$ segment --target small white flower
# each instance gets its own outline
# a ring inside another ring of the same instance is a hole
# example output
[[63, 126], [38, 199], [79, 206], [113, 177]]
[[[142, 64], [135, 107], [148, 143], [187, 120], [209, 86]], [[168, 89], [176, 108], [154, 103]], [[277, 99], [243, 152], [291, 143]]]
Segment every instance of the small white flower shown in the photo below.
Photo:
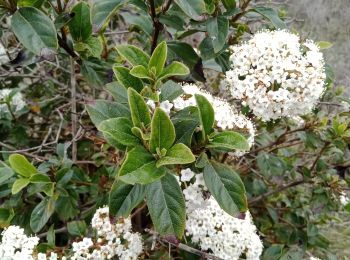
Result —
[[190, 170], [192, 169], [186, 168], [188, 169], [181, 170], [181, 181], [183, 182], [187, 182], [191, 180], [195, 174], [193, 174], [195, 173]]

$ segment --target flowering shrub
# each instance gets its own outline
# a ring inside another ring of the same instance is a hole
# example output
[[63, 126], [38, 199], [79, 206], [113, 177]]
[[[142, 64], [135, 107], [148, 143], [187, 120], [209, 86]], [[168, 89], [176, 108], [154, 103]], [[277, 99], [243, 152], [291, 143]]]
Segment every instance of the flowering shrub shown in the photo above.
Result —
[[[349, 100], [333, 82], [333, 75], [321, 52], [327, 43], [307, 40], [287, 29], [282, 12], [246, 1], [166, 0], [130, 1], [114, 0], [48, 1], [0, 0], [1, 26], [4, 32], [0, 33], [0, 153], [0, 226], [3, 230], [1, 236], [0, 259], [161, 259], [166, 258], [191, 259], [276, 259], [333, 258], [337, 254], [322, 230], [332, 220], [341, 218], [350, 207], [347, 191], [350, 181], [348, 176], [350, 131]], [[253, 22], [258, 21], [259, 30], [254, 32]]]

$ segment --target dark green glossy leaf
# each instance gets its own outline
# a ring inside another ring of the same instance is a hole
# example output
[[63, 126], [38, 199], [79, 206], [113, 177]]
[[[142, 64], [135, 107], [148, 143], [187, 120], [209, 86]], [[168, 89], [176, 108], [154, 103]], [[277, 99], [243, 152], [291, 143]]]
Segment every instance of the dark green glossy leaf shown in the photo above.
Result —
[[99, 29], [103, 27], [109, 20], [112, 15], [121, 7], [124, 2], [127, 2], [124, 0], [93, 0], [92, 3], [92, 12], [91, 10], [93, 24], [96, 25], [97, 29]]
[[169, 80], [161, 86], [160, 92], [161, 92], [159, 97], [160, 101], [165, 101], [167, 100], [171, 102], [182, 94], [184, 93], [181, 86], [173, 81]]
[[128, 108], [124, 105], [119, 103], [106, 101], [107, 100], [97, 100], [92, 103], [93, 104], [88, 104], [86, 107], [89, 115], [92, 121], [95, 125], [97, 127], [102, 121], [113, 118], [124, 117], [130, 118], [130, 112]]
[[132, 185], [124, 183], [116, 180], [111, 189], [109, 196], [109, 204], [110, 214], [114, 215], [117, 217], [128, 217], [133, 209], [142, 202], [145, 196], [145, 188], [146, 186], [138, 184]]
[[196, 94], [195, 97], [197, 105], [199, 111], [199, 115], [202, 128], [203, 137], [204, 139], [208, 138], [206, 136], [210, 134], [212, 132], [215, 119], [214, 116], [214, 110], [210, 103], [204, 96]]
[[128, 102], [127, 89], [119, 83], [115, 81], [107, 84], [106, 84], [105, 88], [113, 97], [116, 102], [129, 105], [128, 104]]
[[31, 214], [30, 221], [30, 226], [32, 230], [36, 233], [40, 231], [45, 225], [53, 213], [55, 209], [55, 200], [52, 198], [45, 198], [35, 207]]
[[86, 221], [79, 220], [81, 221], [72, 221], [67, 223], [67, 229], [69, 234], [73, 236], [84, 236], [86, 234], [87, 226], [85, 222]]
[[176, 179], [173, 175], [168, 173], [161, 179], [151, 184], [147, 185], [146, 190], [146, 195], [147, 205], [154, 225], [157, 232], [158, 232], [162, 235], [176, 235], [179, 239], [183, 236], [185, 225], [186, 216], [185, 213], [185, 202], [183, 197], [182, 192]]
[[1, 185], [5, 182], [15, 174], [13, 170], [12, 169], [7, 167], [2, 167], [4, 168], [0, 168], [0, 185]]
[[122, 181], [129, 184], [133, 184], [137, 183], [142, 184], [146, 184], [151, 183], [162, 177], [165, 173], [165, 169], [161, 167], [162, 168], [156, 168], [156, 162], [152, 154], [149, 153], [145, 148], [141, 146], [137, 146], [127, 152], [126, 157], [120, 169], [118, 174], [118, 178]]
[[233, 216], [237, 215], [240, 212], [245, 212], [247, 209], [247, 200], [245, 192], [245, 188], [243, 183], [238, 174], [228, 166], [226, 165], [211, 161], [211, 162], [205, 165], [203, 174], [206, 185], [208, 189], [223, 210], [224, 210], [229, 214]]
[[207, 22], [207, 31], [212, 42], [214, 48], [214, 52], [217, 53], [224, 47], [226, 41], [227, 35], [228, 37], [229, 22], [227, 18], [223, 16], [218, 16], [210, 18]]
[[203, 14], [206, 10], [206, 6], [204, 0], [190, 0], [192, 1], [184, 0], [174, 0], [174, 1], [188, 17], [195, 20], [199, 20], [202, 13]]
[[89, 5], [84, 2], [80, 2], [74, 6], [71, 11], [74, 15], [74, 17], [70, 20], [68, 24], [69, 28], [72, 38], [76, 41], [80, 41], [84, 42], [91, 36], [92, 32], [92, 26], [90, 14], [90, 9]]
[[226, 131], [222, 132], [213, 134], [215, 135], [210, 136], [210, 141], [208, 145], [206, 146], [209, 148], [220, 148], [232, 150], [236, 150], [245, 151], [249, 150], [249, 145], [245, 137], [242, 135], [236, 132], [230, 131]]
[[99, 124], [98, 129], [100, 131], [105, 135], [103, 136], [108, 136], [109, 138], [114, 140], [119, 143], [126, 146], [134, 146], [140, 144], [140, 140], [131, 132], [132, 125], [128, 118], [118, 117], [120, 118], [114, 118], [103, 121]]
[[52, 49], [58, 49], [58, 44], [56, 30], [54, 25], [47, 15], [46, 15], [41, 11], [33, 7], [24, 7], [19, 9], [18, 9], [11, 19], [11, 24], [12, 30], [15, 34], [18, 39], [27, 49], [36, 54], [40, 55], [43, 49], [47, 48]]
[[275, 10], [271, 8], [265, 7], [259, 6], [261, 7], [256, 7], [248, 10], [251, 12], [255, 12], [258, 13], [264, 17], [269, 20], [276, 29], [285, 29], [286, 27], [285, 23], [279, 18], [278, 14]]

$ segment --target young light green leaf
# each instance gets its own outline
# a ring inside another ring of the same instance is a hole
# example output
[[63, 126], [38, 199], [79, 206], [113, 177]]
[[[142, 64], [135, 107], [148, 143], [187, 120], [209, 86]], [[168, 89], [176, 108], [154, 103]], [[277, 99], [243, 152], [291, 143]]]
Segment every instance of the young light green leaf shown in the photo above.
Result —
[[46, 15], [41, 11], [33, 7], [24, 7], [17, 10], [11, 19], [11, 24], [12, 30], [15, 34], [19, 41], [30, 51], [38, 55], [40, 55], [43, 49], [47, 48], [52, 49], [58, 49], [58, 43], [56, 30], [54, 25], [47, 15]]
[[238, 174], [226, 165], [211, 161], [211, 162], [205, 165], [203, 174], [206, 185], [208, 189], [223, 210], [224, 210], [229, 214], [233, 216], [237, 215], [240, 212], [245, 212], [247, 209], [247, 200], [245, 192], [245, 188], [243, 183]]
[[154, 67], [155, 68], [156, 76], [159, 76], [162, 72], [166, 61], [167, 55], [167, 46], [165, 41], [162, 41], [155, 49], [151, 57], [148, 65], [148, 69], [150, 70]]
[[222, 132], [213, 134], [215, 135], [210, 136], [210, 141], [208, 145], [206, 146], [209, 148], [219, 148], [232, 150], [236, 150], [245, 151], [249, 150], [249, 145], [245, 137], [242, 135], [236, 132], [230, 131], [226, 131]]
[[156, 162], [152, 154], [149, 153], [145, 148], [141, 146], [137, 146], [127, 152], [126, 157], [119, 171], [118, 176], [119, 180], [129, 184], [133, 184], [137, 183], [142, 184], [146, 184], [151, 183], [162, 177], [165, 173], [165, 169], [161, 167], [162, 168], [156, 168]]
[[29, 177], [34, 174], [37, 173], [37, 169], [26, 159], [26, 157], [20, 154], [11, 154], [9, 158], [9, 162], [12, 169], [17, 173], [24, 177]]
[[210, 18], [207, 22], [207, 31], [212, 42], [213, 48], [214, 46], [214, 52], [217, 53], [224, 47], [226, 41], [227, 35], [228, 37], [229, 22], [227, 18], [223, 16], [217, 16]]
[[134, 146], [140, 144], [140, 140], [131, 132], [132, 125], [128, 118], [118, 117], [120, 118], [114, 118], [103, 121], [99, 124], [98, 129], [100, 131], [105, 135], [119, 143], [126, 146]]
[[143, 89], [143, 85], [142, 81], [138, 78], [130, 74], [130, 72], [128, 68], [121, 66], [114, 66], [113, 69], [115, 75], [119, 83], [123, 85], [126, 88], [132, 88], [139, 92]]
[[248, 10], [251, 12], [255, 12], [258, 13], [264, 17], [269, 20], [276, 29], [285, 29], [286, 27], [285, 23], [282, 21], [275, 10], [271, 8], [261, 6], [257, 6], [259, 7], [255, 7]]
[[12, 187], [12, 191], [11, 191], [13, 195], [16, 194], [26, 187], [30, 182], [29, 179], [25, 178], [21, 178], [17, 179], [13, 184]]
[[110, 214], [111, 214], [117, 217], [128, 217], [133, 209], [142, 202], [145, 196], [145, 185], [136, 184], [134, 185], [127, 184], [120, 181], [116, 180], [113, 185], [109, 194], [109, 204]]
[[135, 77], [142, 79], [146, 79], [153, 80], [151, 76], [150, 76], [148, 71], [145, 67], [141, 65], [138, 65], [134, 67], [130, 70], [130, 74], [134, 76]]
[[150, 213], [151, 218], [157, 232], [158, 232], [162, 235], [175, 235], [180, 239], [183, 235], [185, 227], [186, 216], [185, 211], [185, 201], [178, 183], [176, 179], [172, 174], [168, 173], [161, 179], [153, 183], [146, 186], [146, 197], [148, 209]]
[[124, 105], [119, 103], [106, 101], [107, 100], [95, 100], [93, 103], [86, 105], [87, 111], [89, 115], [91, 120], [95, 125], [97, 127], [102, 121], [113, 118], [123, 117], [130, 118], [130, 112], [128, 108]]
[[160, 75], [159, 74], [158, 80], [163, 80], [163, 79], [175, 76], [185, 76], [189, 74], [190, 72], [187, 66], [186, 66], [182, 63], [175, 61], [169, 65], [169, 66], [164, 69]]
[[131, 45], [118, 45], [115, 47], [119, 54], [125, 59], [133, 66], [141, 65], [147, 68], [150, 59], [149, 55], [144, 52], [144, 51], [140, 49], [135, 46]]
[[151, 153], [156, 153], [156, 149], [159, 148], [159, 150], [163, 149], [164, 148], [168, 150], [171, 147], [175, 140], [175, 131], [174, 126], [168, 115], [167, 115], [165, 111], [160, 108], [156, 108], [152, 119], [151, 126], [150, 149]]
[[32, 230], [36, 233], [40, 231], [45, 225], [53, 213], [55, 209], [55, 200], [52, 198], [45, 198], [35, 207], [31, 214], [30, 222], [30, 226]]
[[88, 4], [84, 2], [80, 2], [74, 6], [71, 11], [74, 15], [74, 17], [70, 20], [68, 24], [71, 35], [74, 40], [84, 42], [91, 36], [92, 32], [92, 26], [90, 14], [90, 8]]
[[177, 143], [179, 144], [176, 144], [167, 151], [165, 157], [160, 158], [157, 162], [156, 165], [158, 167], [165, 165], [182, 164], [187, 164], [191, 163], [195, 161], [195, 158], [190, 149], [185, 145], [181, 143]]
[[93, 24], [98, 28], [96, 29], [101, 29], [109, 20], [112, 15], [121, 7], [124, 2], [127, 2], [124, 0], [93, 0], [92, 3], [92, 9], [91, 11]]
[[318, 42], [317, 43], [317, 44], [321, 50], [328, 49], [332, 47], [333, 45], [333, 43], [325, 41], [320, 41]]
[[202, 135], [204, 140], [206, 140], [208, 134], [211, 134], [215, 119], [214, 116], [214, 110], [210, 103], [204, 96], [196, 94], [195, 97], [197, 105], [199, 111], [199, 115], [202, 128]]
[[38, 173], [33, 175], [30, 178], [30, 182], [33, 183], [51, 183], [51, 179], [49, 178], [50, 177], [44, 174]]
[[230, 10], [236, 8], [236, 1], [234, 0], [221, 0], [221, 1], [223, 4], [226, 10]]
[[148, 125], [151, 121], [151, 117], [149, 109], [142, 96], [135, 91], [134, 89], [130, 88], [128, 90], [128, 97], [129, 105], [131, 112], [131, 116], [134, 126], [138, 127], [142, 129]]

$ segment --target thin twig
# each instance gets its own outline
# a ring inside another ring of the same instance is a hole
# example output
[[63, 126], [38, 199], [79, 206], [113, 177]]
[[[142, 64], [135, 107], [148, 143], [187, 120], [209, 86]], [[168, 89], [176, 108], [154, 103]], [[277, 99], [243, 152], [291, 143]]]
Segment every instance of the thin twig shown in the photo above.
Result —
[[77, 120], [76, 93], [76, 89], [75, 70], [75, 66], [73, 58], [71, 58], [71, 77], [70, 81], [71, 89], [71, 114], [72, 134], [72, 160], [74, 163], [77, 159], [77, 144], [75, 139], [77, 131], [77, 124], [78, 118]]

